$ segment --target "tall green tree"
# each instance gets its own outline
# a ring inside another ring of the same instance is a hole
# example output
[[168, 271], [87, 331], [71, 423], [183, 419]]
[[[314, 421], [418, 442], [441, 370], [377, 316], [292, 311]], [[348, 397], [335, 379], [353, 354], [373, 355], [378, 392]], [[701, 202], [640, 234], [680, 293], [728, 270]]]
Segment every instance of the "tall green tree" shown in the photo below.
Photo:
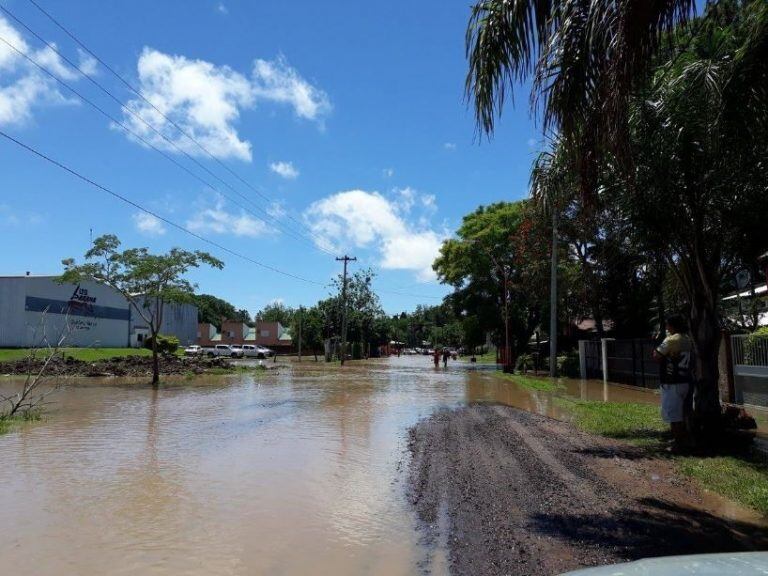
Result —
[[547, 255], [536, 234], [530, 234], [534, 221], [528, 218], [525, 201], [513, 203], [502, 202], [481, 207], [465, 217], [454, 238], [445, 241], [433, 266], [440, 281], [453, 286], [454, 292], [451, 296], [454, 305], [468, 315], [475, 316], [488, 332], [493, 332], [498, 345], [508, 347], [507, 364], [513, 367], [515, 358], [523, 351], [546, 309], [546, 293], [541, 284], [546, 278]]
[[220, 329], [222, 320], [238, 320], [250, 325], [253, 323], [248, 311], [242, 309], [238, 310], [234, 305], [222, 299], [212, 295], [206, 294], [192, 295], [192, 302], [198, 307], [198, 322], [205, 323], [209, 323]]
[[[768, 210], [768, 88], [764, 82], [755, 85], [753, 77], [745, 77], [745, 66], [757, 37], [762, 39], [764, 52], [768, 43], [768, 5], [764, 2], [730, 3], [736, 12], [712, 9], [703, 17], [695, 34], [683, 34], [683, 42], [669, 50], [645, 88], [633, 98], [629, 143], [634, 172], [626, 178], [616, 178], [617, 185], [607, 188], [607, 193], [645, 233], [647, 243], [663, 257], [685, 295], [697, 354], [698, 372], [704, 383], [699, 407], [717, 410], [718, 355], [721, 325], [721, 287], [725, 279], [768, 247], [768, 238], [758, 230]], [[758, 79], [766, 80], [767, 63], [750, 62], [748, 68]]]
[[120, 240], [114, 235], [104, 235], [94, 240], [92, 248], [85, 253], [85, 263], [77, 264], [74, 258], [62, 260], [65, 270], [59, 279], [63, 283], [77, 283], [86, 278], [108, 285], [122, 294], [136, 312], [149, 327], [152, 340], [153, 370], [152, 383], [156, 387], [159, 383], [158, 337], [163, 321], [165, 303], [172, 302], [191, 302], [195, 286], [184, 277], [190, 270], [204, 264], [220, 270], [224, 263], [205, 252], [197, 251], [192, 252], [174, 248], [164, 254], [151, 254], [147, 248], [134, 248], [120, 251]]
[[314, 306], [309, 308], [301, 308], [296, 311], [292, 318], [292, 322], [290, 325], [291, 332], [294, 342], [298, 342], [298, 335], [301, 333], [302, 350], [309, 350], [314, 356], [317, 362], [318, 351], [323, 349], [324, 333], [324, 318], [322, 310], [319, 306]]
[[[382, 334], [380, 328], [379, 320], [385, 317], [379, 298], [373, 288], [373, 282], [375, 275], [371, 269], [362, 269], [347, 277], [346, 301], [347, 323], [347, 336], [348, 342], [357, 342], [367, 347], [381, 344], [388, 339], [388, 333]], [[341, 317], [345, 306], [341, 298], [343, 282], [343, 277], [340, 275], [333, 281], [337, 291], [338, 313]]]
[[292, 325], [296, 311], [297, 310], [279, 301], [275, 301], [266, 305], [263, 309], [258, 312], [256, 316], [260, 321], [269, 322], [278, 322], [287, 327]]
[[[547, 167], [544, 174], [566, 174], [568, 186], [558, 188], [555, 177], [545, 181], [557, 191], [579, 189], [583, 202], [617, 206], [633, 237], [649, 256], [646, 265], [669, 270], [683, 294], [693, 333], [701, 381], [696, 406], [704, 412], [717, 412], [718, 350], [721, 320], [719, 312], [722, 281], [737, 261], [743, 264], [765, 249], [765, 235], [760, 231], [766, 210], [766, 131], [768, 112], [768, 4], [762, 0], [736, 0], [707, 3], [704, 16], [688, 27], [694, 4], [688, 1], [652, 3], [641, 0], [581, 2], [526, 2], [486, 0], [475, 7], [468, 34], [469, 61], [468, 92], [473, 98], [480, 128], [490, 133], [512, 83], [533, 75], [533, 100], [543, 103], [545, 126], [558, 134], [552, 158], [564, 159]], [[658, 285], [672, 285], [663, 274], [656, 274]]]

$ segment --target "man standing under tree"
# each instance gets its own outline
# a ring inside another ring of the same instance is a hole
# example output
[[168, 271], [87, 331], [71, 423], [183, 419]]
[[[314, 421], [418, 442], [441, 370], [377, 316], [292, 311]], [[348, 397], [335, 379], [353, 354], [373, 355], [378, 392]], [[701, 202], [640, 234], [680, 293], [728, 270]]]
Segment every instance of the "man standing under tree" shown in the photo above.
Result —
[[674, 442], [676, 448], [680, 448], [687, 441], [686, 426], [686, 420], [690, 413], [689, 400], [691, 396], [693, 343], [687, 332], [687, 327], [683, 315], [676, 314], [669, 317], [666, 322], [666, 328], [668, 335], [654, 351], [653, 356], [661, 365], [660, 375], [661, 381], [661, 414], [664, 421], [670, 424]]

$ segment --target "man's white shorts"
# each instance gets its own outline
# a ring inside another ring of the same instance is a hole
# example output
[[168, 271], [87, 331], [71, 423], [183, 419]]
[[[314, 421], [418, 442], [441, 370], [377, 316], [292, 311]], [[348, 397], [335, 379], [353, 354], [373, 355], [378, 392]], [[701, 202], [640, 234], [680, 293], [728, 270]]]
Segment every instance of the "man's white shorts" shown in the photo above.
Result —
[[687, 383], [679, 384], [661, 384], [661, 402], [662, 408], [661, 413], [663, 421], [667, 423], [680, 422], [684, 421], [684, 412], [685, 400], [688, 394], [690, 385]]

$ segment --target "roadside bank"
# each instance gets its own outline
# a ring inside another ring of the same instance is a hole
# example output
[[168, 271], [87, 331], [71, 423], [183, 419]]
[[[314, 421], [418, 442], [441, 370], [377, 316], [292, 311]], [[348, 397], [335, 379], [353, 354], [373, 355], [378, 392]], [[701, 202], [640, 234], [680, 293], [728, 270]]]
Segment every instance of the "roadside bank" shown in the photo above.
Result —
[[[54, 377], [135, 377], [152, 376], [152, 356], [142, 355], [116, 356], [89, 361], [66, 355], [52, 359], [45, 368], [46, 375]], [[160, 373], [165, 376], [195, 375], [236, 371], [240, 365], [225, 358], [185, 357], [174, 355], [165, 355], [160, 357]], [[46, 360], [42, 357], [34, 358], [27, 358], [0, 363], [0, 375], [25, 375], [31, 373], [35, 374], [42, 370]]]
[[674, 461], [649, 457], [644, 449], [619, 440], [583, 433], [573, 425], [506, 406], [494, 405], [471, 405], [463, 408], [439, 411], [411, 428], [409, 439], [410, 462], [408, 496], [430, 541], [446, 543], [452, 574], [488, 575], [493, 574], [554, 574], [581, 567], [662, 555], [764, 549], [768, 543], [762, 516], [703, 492], [695, 482], [679, 473]]

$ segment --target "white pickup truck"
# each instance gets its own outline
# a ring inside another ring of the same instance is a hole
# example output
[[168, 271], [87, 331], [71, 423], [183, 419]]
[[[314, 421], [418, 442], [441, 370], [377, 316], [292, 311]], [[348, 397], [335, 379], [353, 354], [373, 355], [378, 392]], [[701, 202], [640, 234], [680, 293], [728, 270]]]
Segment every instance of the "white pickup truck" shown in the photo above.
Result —
[[255, 345], [245, 344], [241, 346], [245, 357], [249, 357], [261, 359], [265, 359], [270, 357], [274, 355], [274, 352], [270, 349], [261, 346]]
[[234, 358], [243, 358], [243, 352], [242, 347], [223, 344], [219, 344], [214, 346], [207, 346], [202, 348], [202, 354], [209, 357], [224, 356]]

